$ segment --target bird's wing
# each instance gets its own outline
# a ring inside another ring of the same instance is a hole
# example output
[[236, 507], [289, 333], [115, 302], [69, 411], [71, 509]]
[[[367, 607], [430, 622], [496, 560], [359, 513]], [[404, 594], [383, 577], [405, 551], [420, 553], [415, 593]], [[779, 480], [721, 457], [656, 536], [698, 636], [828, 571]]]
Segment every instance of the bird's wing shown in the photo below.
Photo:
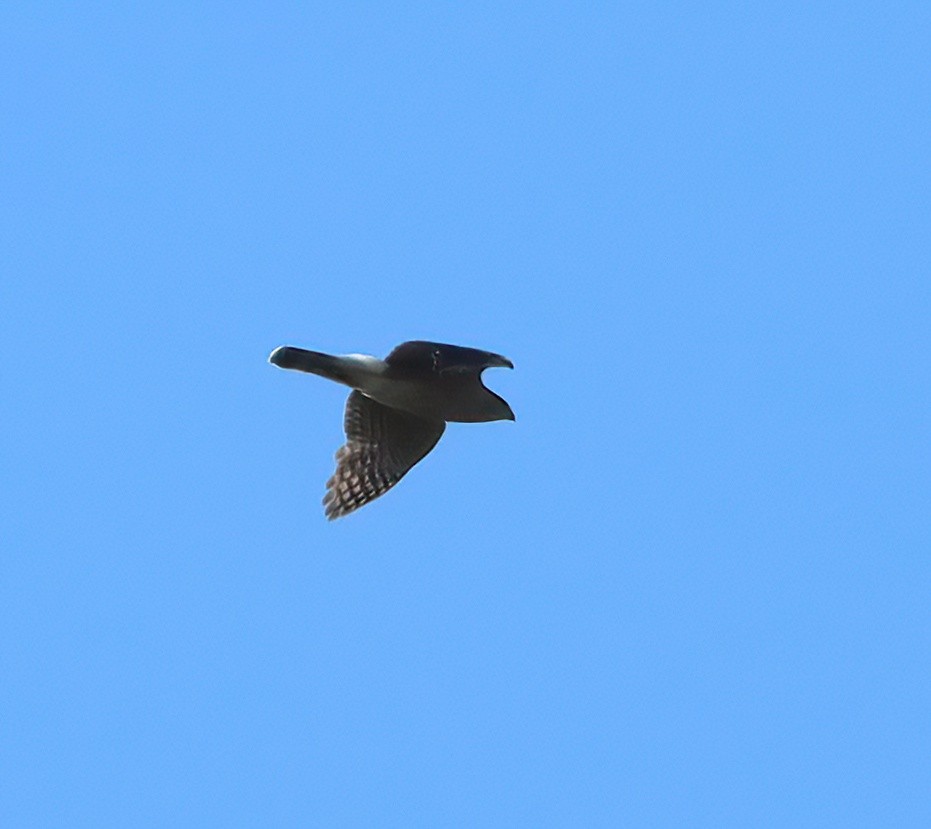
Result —
[[441, 420], [427, 420], [381, 404], [354, 389], [347, 400], [344, 424], [347, 442], [336, 454], [337, 470], [327, 483], [327, 492], [323, 502], [327, 517], [332, 520], [351, 512], [383, 494], [394, 485], [435, 446], [445, 430], [445, 423]]

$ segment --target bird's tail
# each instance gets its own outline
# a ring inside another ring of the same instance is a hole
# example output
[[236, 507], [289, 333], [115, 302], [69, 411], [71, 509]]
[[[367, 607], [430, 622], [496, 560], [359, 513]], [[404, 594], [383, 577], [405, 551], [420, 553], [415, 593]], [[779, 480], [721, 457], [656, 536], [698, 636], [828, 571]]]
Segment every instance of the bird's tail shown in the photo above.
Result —
[[269, 357], [269, 362], [281, 368], [297, 370], [314, 374], [342, 383], [347, 383], [347, 378], [344, 365], [339, 358], [326, 354], [289, 346], [282, 346], [275, 349]]

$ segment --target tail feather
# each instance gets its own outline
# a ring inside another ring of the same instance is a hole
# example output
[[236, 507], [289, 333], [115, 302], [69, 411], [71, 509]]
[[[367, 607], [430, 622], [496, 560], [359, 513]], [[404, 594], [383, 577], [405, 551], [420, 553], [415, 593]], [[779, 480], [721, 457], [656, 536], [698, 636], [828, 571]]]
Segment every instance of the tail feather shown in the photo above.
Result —
[[339, 359], [333, 356], [322, 353], [289, 346], [281, 346], [273, 351], [269, 357], [270, 363], [284, 369], [291, 369], [315, 374], [339, 382], [347, 382], [344, 367]]

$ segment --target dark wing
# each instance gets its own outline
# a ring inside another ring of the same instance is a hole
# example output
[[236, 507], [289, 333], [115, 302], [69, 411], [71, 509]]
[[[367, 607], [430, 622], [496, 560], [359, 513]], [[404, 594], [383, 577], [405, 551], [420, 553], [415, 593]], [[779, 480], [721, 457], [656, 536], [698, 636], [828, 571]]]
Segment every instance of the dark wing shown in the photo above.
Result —
[[398, 345], [384, 360], [392, 368], [400, 372], [433, 373], [443, 373], [450, 370], [479, 372], [488, 367], [502, 367], [513, 368], [513, 362], [498, 354], [473, 348], [426, 341], [409, 341]]
[[383, 494], [394, 485], [435, 446], [445, 430], [445, 422], [424, 419], [380, 404], [354, 389], [347, 400], [344, 424], [347, 442], [336, 454], [337, 470], [327, 483], [327, 493], [323, 501], [327, 517], [331, 520], [347, 514]]

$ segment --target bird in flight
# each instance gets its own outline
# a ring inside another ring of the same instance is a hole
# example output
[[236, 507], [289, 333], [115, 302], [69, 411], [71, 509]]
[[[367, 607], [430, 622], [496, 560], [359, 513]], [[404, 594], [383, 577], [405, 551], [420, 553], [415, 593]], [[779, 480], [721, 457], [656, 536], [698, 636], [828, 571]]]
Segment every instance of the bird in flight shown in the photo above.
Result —
[[268, 361], [277, 367], [315, 374], [353, 388], [347, 400], [344, 423], [347, 442], [336, 453], [337, 469], [327, 483], [327, 491], [323, 501], [327, 518], [331, 520], [348, 514], [388, 491], [438, 443], [447, 422], [483, 422], [516, 419], [507, 402], [484, 386], [481, 380], [482, 370], [492, 367], [514, 368], [512, 362], [503, 356], [477, 349], [423, 341], [410, 341], [397, 346], [383, 361], [373, 356], [354, 354], [336, 356], [284, 345], [272, 351]]

